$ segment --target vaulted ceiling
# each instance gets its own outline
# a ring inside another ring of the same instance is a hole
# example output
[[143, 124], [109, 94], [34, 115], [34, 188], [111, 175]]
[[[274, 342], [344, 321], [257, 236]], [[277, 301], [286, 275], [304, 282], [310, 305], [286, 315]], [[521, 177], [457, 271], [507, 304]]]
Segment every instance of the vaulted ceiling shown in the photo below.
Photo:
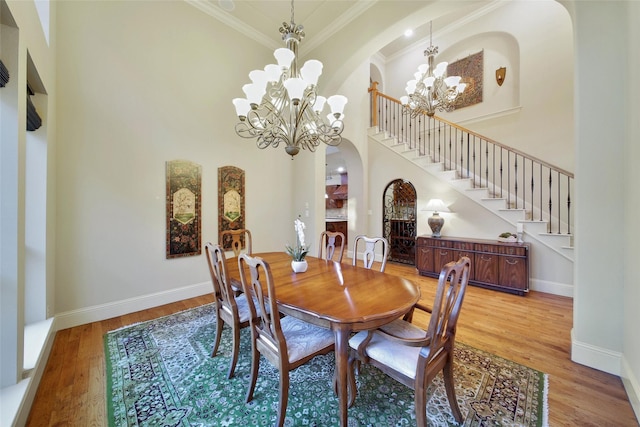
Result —
[[[292, 7], [292, 0], [183, 0], [221, 22], [237, 30], [270, 49], [276, 49], [284, 46], [279, 29], [283, 22], [289, 23], [292, 19], [292, 12], [294, 22], [304, 27], [305, 37], [299, 48], [301, 56], [321, 45], [333, 35], [341, 31], [349, 31], [356, 20], [366, 13], [374, 12], [376, 16], [382, 15], [391, 7], [402, 16], [408, 16], [414, 11], [436, 4], [436, 0], [295, 0]], [[460, 25], [475, 15], [482, 14], [482, 10], [493, 7], [500, 2], [489, 0], [469, 0], [454, 2], [447, 0], [446, 13], [440, 14], [434, 22], [434, 31], [446, 31]], [[409, 28], [399, 27], [397, 37], [381, 48], [378, 54], [383, 58], [398, 54], [416, 44], [427, 46], [429, 35], [429, 20], [432, 14], [426, 14], [427, 18], [418, 18], [412, 26], [413, 33], [412, 37], [406, 37], [403, 32]], [[329, 147], [327, 151], [327, 173], [335, 173], [339, 167], [346, 166], [338, 147]]]

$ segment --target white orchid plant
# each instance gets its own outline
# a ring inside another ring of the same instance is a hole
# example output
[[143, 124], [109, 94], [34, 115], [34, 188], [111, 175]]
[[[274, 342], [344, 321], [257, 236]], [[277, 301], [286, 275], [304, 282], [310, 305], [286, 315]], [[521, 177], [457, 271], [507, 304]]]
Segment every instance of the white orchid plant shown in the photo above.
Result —
[[294, 261], [303, 261], [309, 249], [309, 246], [305, 245], [305, 238], [304, 231], [306, 226], [301, 220], [299, 216], [294, 222], [294, 226], [296, 233], [296, 246], [287, 245], [285, 246], [287, 254], [288, 254], [292, 257]]

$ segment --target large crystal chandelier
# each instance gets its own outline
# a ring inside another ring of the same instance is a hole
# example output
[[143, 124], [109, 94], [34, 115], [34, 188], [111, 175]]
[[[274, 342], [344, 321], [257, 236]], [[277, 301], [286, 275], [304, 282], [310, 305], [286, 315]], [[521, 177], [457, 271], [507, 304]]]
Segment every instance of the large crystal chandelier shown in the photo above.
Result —
[[[239, 120], [235, 128], [237, 135], [246, 138], [257, 138], [257, 145], [261, 150], [270, 146], [278, 147], [281, 143], [285, 145], [285, 151], [293, 157], [299, 152], [301, 148], [313, 152], [321, 142], [333, 146], [338, 145], [342, 139], [344, 108], [348, 98], [337, 94], [327, 98], [317, 94], [317, 84], [323, 65], [319, 60], [308, 60], [298, 71], [297, 58], [298, 43], [305, 37], [302, 25], [296, 25], [294, 21], [294, 8], [291, 0], [291, 23], [284, 22], [279, 30], [287, 47], [276, 49], [274, 53], [277, 63], [266, 65], [263, 70], [254, 70], [248, 74], [252, 82], [242, 87], [247, 98], [237, 98], [233, 100]], [[331, 112], [323, 118], [323, 111], [325, 104], [329, 105]]]
[[466, 84], [460, 82], [461, 76], [446, 76], [448, 62], [441, 62], [434, 68], [434, 60], [435, 56], [438, 52], [438, 47], [432, 45], [431, 21], [430, 24], [430, 46], [423, 52], [427, 59], [427, 64], [422, 64], [418, 67], [418, 71], [414, 75], [415, 79], [408, 81], [405, 89], [408, 95], [400, 98], [404, 112], [414, 117], [425, 114], [432, 118], [436, 110], [445, 111], [452, 111], [455, 107], [456, 100], [464, 91]]

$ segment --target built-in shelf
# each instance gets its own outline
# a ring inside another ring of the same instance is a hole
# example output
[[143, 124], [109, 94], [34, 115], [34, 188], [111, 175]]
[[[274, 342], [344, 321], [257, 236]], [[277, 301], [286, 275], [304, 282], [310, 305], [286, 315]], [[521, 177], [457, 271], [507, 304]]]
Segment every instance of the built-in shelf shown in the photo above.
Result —
[[36, 366], [39, 357], [46, 344], [47, 338], [52, 329], [53, 322], [53, 318], [31, 324], [25, 326], [24, 331], [24, 351], [23, 374], [23, 378], [30, 376], [31, 372]]

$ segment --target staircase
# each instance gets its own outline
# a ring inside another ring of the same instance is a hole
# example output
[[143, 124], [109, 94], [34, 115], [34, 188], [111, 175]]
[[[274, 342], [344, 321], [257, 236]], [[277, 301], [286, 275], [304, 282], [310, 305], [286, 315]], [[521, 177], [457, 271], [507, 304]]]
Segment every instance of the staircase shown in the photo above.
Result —
[[437, 117], [415, 116], [403, 112], [400, 102], [377, 91], [374, 83], [371, 90], [372, 126], [369, 130], [369, 140], [378, 142], [421, 168], [427, 173], [444, 182], [485, 209], [516, 226], [522, 224], [525, 239], [546, 246], [571, 262], [574, 258], [573, 247], [571, 197], [574, 181], [573, 174]]

